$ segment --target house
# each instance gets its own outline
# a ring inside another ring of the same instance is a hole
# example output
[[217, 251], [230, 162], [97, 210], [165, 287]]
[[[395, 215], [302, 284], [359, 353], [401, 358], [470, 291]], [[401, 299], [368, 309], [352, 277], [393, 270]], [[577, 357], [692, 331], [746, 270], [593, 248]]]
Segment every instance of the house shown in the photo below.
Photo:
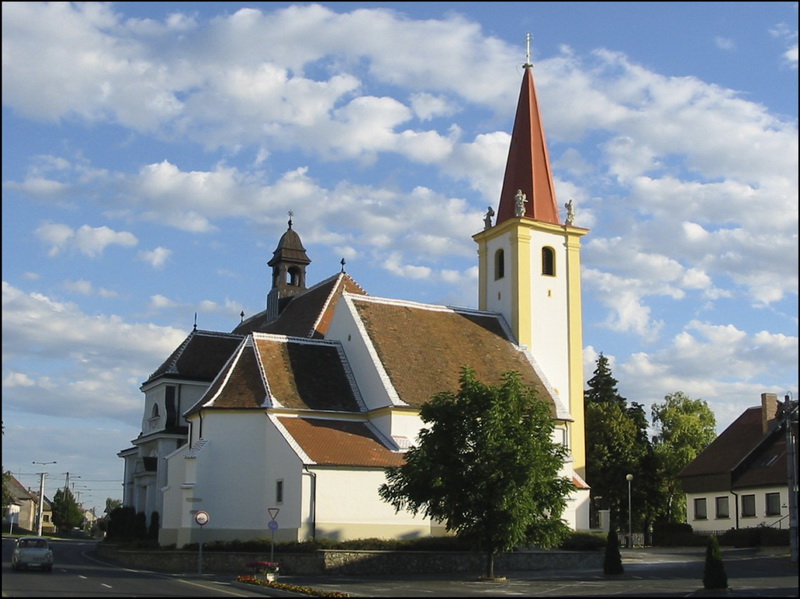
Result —
[[588, 529], [589, 490], [584, 480], [585, 464], [580, 265], [580, 240], [589, 230], [575, 226], [570, 202], [565, 223], [560, 218], [531, 65], [525, 65], [502, 191], [496, 213], [490, 208], [480, 231], [473, 235], [478, 255], [478, 310], [371, 297], [344, 269], [309, 287], [305, 271], [311, 262], [291, 218], [268, 264], [272, 277], [265, 310], [243, 321], [229, 333], [194, 330], [141, 387], [145, 397], [141, 434], [120, 455], [125, 464], [123, 504], [160, 519], [159, 543], [179, 546], [202, 539], [244, 539], [274, 535], [275, 540], [294, 541], [321, 537], [344, 539], [370, 537], [403, 538], [445, 534], [443, 523], [394, 509], [377, 495], [387, 467], [400, 465], [422, 427], [418, 409], [437, 392], [458, 391], [461, 368], [469, 365], [485, 383], [498, 384], [503, 373], [514, 370], [549, 404], [556, 426], [554, 441], [565, 445], [569, 454], [561, 472], [575, 483], [564, 518], [573, 529]]
[[[687, 509], [687, 522], [698, 532], [722, 532], [726, 530], [764, 526], [789, 529], [789, 499], [787, 437], [786, 428], [792, 420], [786, 416], [790, 401], [780, 405], [775, 394], [765, 393], [761, 395], [761, 405], [747, 409], [678, 475], [686, 495]], [[796, 419], [794, 423], [796, 437]]]
[[[11, 503], [18, 507], [14, 510], [14, 525], [29, 531], [36, 532], [38, 528], [39, 493], [24, 487], [13, 475], [9, 473], [8, 480], [8, 486], [11, 496]], [[42, 508], [42, 532], [55, 532], [55, 527], [52, 522], [52, 508], [49, 500], [45, 497], [44, 504]]]

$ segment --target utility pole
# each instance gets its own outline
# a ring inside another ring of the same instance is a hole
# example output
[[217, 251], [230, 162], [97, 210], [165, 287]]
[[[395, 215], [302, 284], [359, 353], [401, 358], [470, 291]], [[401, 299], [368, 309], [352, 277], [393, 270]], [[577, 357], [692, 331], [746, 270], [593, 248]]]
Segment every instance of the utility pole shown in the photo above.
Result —
[[[37, 522], [37, 536], [41, 536], [42, 534], [43, 506], [44, 506], [45, 478], [47, 474], [46, 472], [40, 472], [40, 481], [39, 500]], [[33, 464], [37, 464], [45, 466], [51, 464], [56, 464], [56, 461], [48, 462], [38, 462], [34, 461]]]

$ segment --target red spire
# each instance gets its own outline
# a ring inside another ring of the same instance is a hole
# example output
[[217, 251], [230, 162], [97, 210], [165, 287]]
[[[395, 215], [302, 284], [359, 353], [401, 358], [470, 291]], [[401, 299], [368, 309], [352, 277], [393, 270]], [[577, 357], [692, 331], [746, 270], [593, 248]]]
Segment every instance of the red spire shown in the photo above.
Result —
[[543, 126], [530, 63], [526, 65], [511, 140], [497, 217], [496, 224], [515, 217], [515, 197], [520, 189], [525, 196], [524, 217], [555, 224], [561, 224]]

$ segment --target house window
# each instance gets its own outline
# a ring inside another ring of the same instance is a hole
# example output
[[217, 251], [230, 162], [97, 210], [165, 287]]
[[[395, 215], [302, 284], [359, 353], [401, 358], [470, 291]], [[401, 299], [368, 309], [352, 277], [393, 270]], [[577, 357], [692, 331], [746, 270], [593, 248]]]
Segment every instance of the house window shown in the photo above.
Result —
[[766, 507], [766, 515], [769, 516], [781, 515], [780, 493], [775, 492], [773, 493], [765, 493]]
[[703, 520], [707, 519], [707, 513], [706, 498], [694, 498], [694, 516], [696, 520]]
[[555, 276], [555, 253], [552, 247], [542, 247], [542, 275]]
[[504, 277], [504, 249], [498, 249], [495, 254], [495, 280], [500, 279]]
[[276, 503], [282, 503], [283, 501], [283, 491], [284, 489], [283, 484], [283, 480], [279, 480], [277, 481], [276, 482]]
[[755, 496], [753, 493], [748, 495], [742, 495], [742, 517], [756, 517], [756, 511]]
[[730, 517], [729, 510], [729, 499], [727, 496], [715, 497], [716, 519], [726, 519]]

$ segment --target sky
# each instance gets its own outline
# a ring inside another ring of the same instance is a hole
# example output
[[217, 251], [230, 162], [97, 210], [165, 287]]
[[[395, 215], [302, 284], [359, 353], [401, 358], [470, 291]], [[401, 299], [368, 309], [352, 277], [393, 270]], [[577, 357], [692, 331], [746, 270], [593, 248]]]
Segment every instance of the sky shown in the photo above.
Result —
[[268, 261], [287, 225], [289, 212], [311, 260], [306, 277], [310, 286], [345, 269], [372, 296], [477, 308], [477, 247], [471, 236], [481, 230], [487, 206], [497, 207], [530, 34], [530, 53], [560, 206], [573, 199], [576, 225], [591, 230], [581, 241], [585, 380], [591, 378], [599, 353], [607, 356], [621, 396], [650, 408], [675, 391], [708, 402], [720, 432], [765, 393], [798, 395], [798, 10], [795, 2], [376, 2], [356, 3], [210, 2], [62, 3], [2, 2], [2, 371], [3, 467], [34, 490], [46, 471], [46, 496], [69, 480], [85, 507], [104, 508], [106, 498], [122, 498], [123, 461], [117, 456], [141, 431], [144, 396], [138, 388], [194, 328], [230, 332], [245, 317], [264, 310], [270, 283]]

